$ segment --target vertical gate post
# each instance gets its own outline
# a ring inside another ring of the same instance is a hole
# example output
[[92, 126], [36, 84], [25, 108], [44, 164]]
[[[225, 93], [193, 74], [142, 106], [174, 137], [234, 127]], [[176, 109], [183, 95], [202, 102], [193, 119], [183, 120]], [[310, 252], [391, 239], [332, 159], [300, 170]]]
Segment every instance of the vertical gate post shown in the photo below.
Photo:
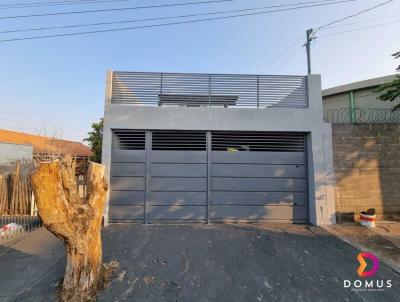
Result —
[[210, 222], [210, 217], [211, 197], [211, 139], [212, 139], [210, 130], [209, 132], [208, 130], [206, 133], [206, 138], [207, 158], [207, 219], [206, 223], [209, 224]]
[[[112, 104], [113, 88], [113, 71], [107, 71], [106, 77], [105, 100], [103, 127], [102, 155], [102, 159], [101, 162], [106, 166], [105, 176], [110, 186], [111, 177], [112, 149], [113, 132], [112, 134], [111, 120], [110, 122], [109, 117], [108, 111], [111, 109]], [[104, 226], [107, 226], [109, 223], [109, 203], [110, 193], [111, 189], [106, 191], [106, 199], [103, 217], [104, 217]]]
[[260, 77], [261, 76], [257, 75], [257, 108], [260, 108]]
[[151, 131], [146, 131], [145, 134], [145, 155], [146, 153], [145, 160], [145, 188], [144, 209], [144, 223], [148, 225], [148, 206], [150, 187], [150, 170], [151, 160], [150, 155], [151, 151], [152, 143]]
[[212, 85], [211, 79], [211, 75], [209, 75], [208, 78], [208, 107], [211, 107], [211, 83]]

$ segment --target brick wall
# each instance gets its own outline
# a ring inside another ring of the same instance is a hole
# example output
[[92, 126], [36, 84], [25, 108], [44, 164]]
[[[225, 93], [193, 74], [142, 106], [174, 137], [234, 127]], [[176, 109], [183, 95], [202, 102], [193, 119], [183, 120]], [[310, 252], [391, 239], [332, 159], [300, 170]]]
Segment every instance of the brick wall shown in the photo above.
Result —
[[336, 209], [338, 222], [359, 217], [358, 213], [369, 208], [375, 208], [379, 219], [400, 219], [400, 124], [332, 124], [333, 136], [333, 151], [335, 178]]

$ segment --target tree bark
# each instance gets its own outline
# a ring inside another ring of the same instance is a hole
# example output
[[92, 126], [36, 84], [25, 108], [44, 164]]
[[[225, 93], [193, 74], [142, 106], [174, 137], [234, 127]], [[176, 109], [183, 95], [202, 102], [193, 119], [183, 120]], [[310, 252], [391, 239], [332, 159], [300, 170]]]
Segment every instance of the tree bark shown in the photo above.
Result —
[[105, 169], [103, 165], [90, 162], [88, 170], [88, 196], [84, 199], [80, 198], [75, 176], [75, 164], [70, 156], [62, 159], [46, 163], [40, 163], [38, 168], [31, 176], [34, 195], [38, 210], [38, 214], [46, 228], [65, 243], [67, 258], [66, 270], [59, 297], [61, 301], [89, 301], [94, 298], [102, 280], [103, 267], [102, 258], [101, 224], [107, 186], [104, 176]]

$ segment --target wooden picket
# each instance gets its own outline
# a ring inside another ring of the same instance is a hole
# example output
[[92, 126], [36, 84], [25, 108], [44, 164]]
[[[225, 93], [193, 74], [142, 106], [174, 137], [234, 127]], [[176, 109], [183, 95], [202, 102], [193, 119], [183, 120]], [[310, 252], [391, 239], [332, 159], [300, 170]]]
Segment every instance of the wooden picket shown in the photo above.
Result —
[[0, 175], [0, 215], [30, 215], [31, 213], [32, 191], [29, 177], [21, 175], [20, 171], [20, 167], [18, 162], [16, 166], [15, 172], [9, 175]]

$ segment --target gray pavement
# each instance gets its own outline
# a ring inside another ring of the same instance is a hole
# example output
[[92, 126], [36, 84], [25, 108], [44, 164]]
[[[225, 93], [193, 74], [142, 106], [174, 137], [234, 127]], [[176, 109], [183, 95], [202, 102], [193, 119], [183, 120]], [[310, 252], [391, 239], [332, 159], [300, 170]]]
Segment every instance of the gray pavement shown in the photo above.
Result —
[[[179, 301], [183, 302], [212, 301], [349, 301], [399, 301], [400, 293], [400, 275], [382, 262], [378, 273], [369, 280], [392, 280], [393, 287], [377, 292], [355, 291], [343, 287], [344, 280], [353, 280], [361, 279], [356, 272], [359, 265], [356, 259], [359, 251], [320, 228], [297, 225], [276, 225], [254, 227], [231, 225], [113, 225], [103, 230], [104, 261], [116, 260], [121, 264], [109, 287], [99, 295], [97, 301]], [[0, 301], [54, 301], [57, 282], [62, 276], [65, 263], [62, 245], [51, 235], [42, 229], [34, 232], [29, 236], [0, 254]]]

